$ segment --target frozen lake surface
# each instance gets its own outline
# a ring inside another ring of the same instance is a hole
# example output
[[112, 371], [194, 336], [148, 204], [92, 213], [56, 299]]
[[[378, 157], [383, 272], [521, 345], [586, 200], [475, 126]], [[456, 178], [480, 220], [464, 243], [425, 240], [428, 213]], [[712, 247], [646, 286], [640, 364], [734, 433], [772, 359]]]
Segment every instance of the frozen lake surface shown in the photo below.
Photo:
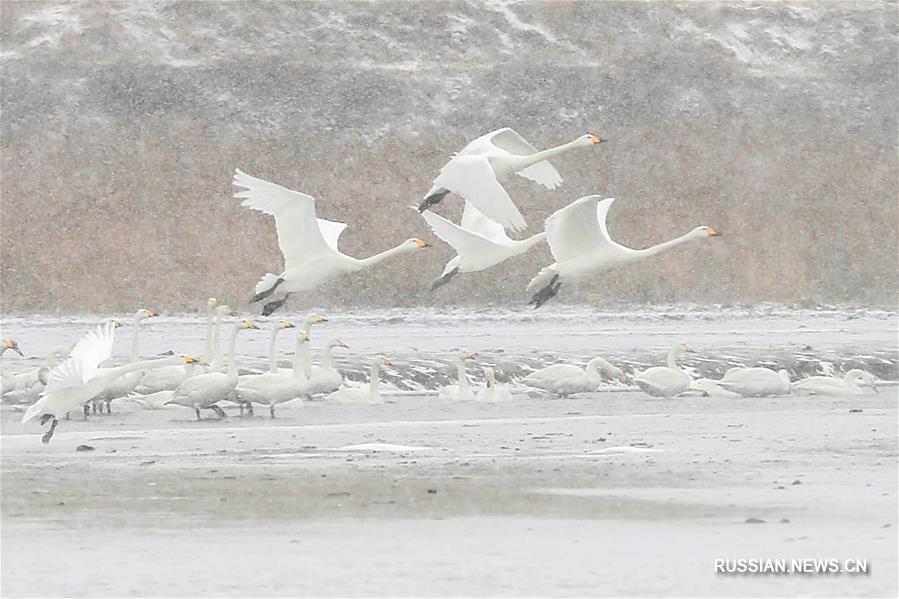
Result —
[[[854, 397], [798, 397], [728, 400], [711, 398], [653, 399], [618, 384], [564, 400], [547, 400], [515, 383], [524, 372], [559, 359], [584, 360], [598, 353], [628, 369], [662, 363], [669, 345], [685, 340], [697, 351], [684, 363], [698, 375], [711, 375], [737, 363], [783, 366], [799, 376], [860, 366], [888, 381], [896, 381], [896, 314], [877, 311], [796, 311], [774, 307], [752, 310], [672, 309], [615, 313], [561, 307], [552, 312], [326, 314], [332, 321], [313, 329], [313, 346], [334, 335], [351, 345], [340, 360], [361, 381], [369, 356], [382, 352], [396, 361], [384, 376], [394, 392], [385, 405], [341, 405], [320, 401], [282, 407], [276, 420], [261, 416], [197, 422], [186, 408], [142, 411], [127, 402], [115, 402], [112, 415], [62, 421], [50, 446], [42, 446], [38, 424], [21, 425], [13, 406], [2, 407], [2, 581], [4, 596], [345, 595], [462, 596], [466, 595], [895, 596], [897, 575], [897, 387], [885, 383], [877, 394]], [[714, 574], [715, 558], [867, 558], [870, 572], [863, 576], [724, 576]], [[449, 403], [427, 393], [451, 378], [453, 354], [458, 347], [478, 352], [470, 377], [478, 382], [482, 367], [496, 365], [501, 381], [515, 384], [516, 400], [495, 404]], [[30, 359], [5, 362], [37, 363], [50, 348], [72, 341], [99, 318], [6, 317], [3, 336], [16, 338]], [[199, 317], [177, 316], [146, 320], [141, 339], [143, 354], [201, 350], [204, 325]], [[238, 343], [241, 368], [261, 368], [269, 335], [244, 332]], [[116, 347], [122, 357], [130, 351], [130, 330], [123, 327]], [[278, 345], [288, 351], [294, 343], [286, 334]]]

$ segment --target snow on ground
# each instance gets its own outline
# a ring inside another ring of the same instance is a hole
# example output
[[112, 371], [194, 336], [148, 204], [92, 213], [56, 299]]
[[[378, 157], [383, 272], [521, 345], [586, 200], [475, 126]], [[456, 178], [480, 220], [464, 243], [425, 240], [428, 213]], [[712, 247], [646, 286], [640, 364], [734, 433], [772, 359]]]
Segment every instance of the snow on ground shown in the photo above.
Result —
[[[839, 398], [792, 397], [728, 400], [701, 398], [662, 400], [614, 387], [568, 399], [547, 400], [536, 394], [497, 404], [452, 403], [418, 392], [386, 397], [386, 405], [351, 405], [314, 401], [283, 407], [278, 416], [196, 421], [188, 409], [143, 410], [127, 402], [115, 402], [113, 415], [62, 421], [50, 446], [43, 446], [37, 423], [22, 424], [10, 405], [0, 411], [2, 462], [2, 584], [4, 596], [346, 595], [455, 596], [470, 595], [895, 596], [897, 575], [897, 387], [886, 384], [876, 395]], [[389, 315], [328, 314], [332, 321], [312, 331], [315, 346], [334, 333], [352, 346], [345, 363], [362, 362], [375, 352], [398, 354], [408, 361], [394, 372], [394, 386], [432, 386], [425, 363], [444, 377], [456, 347], [477, 350], [479, 367], [490, 361], [533, 365], [562, 356], [585, 357], [599, 351], [632, 364], [662, 359], [672, 341], [689, 341], [701, 356], [691, 366], [704, 374], [734, 359], [791, 361], [793, 372], [881, 361], [881, 379], [895, 377], [895, 316], [873, 312], [696, 315], [693, 311], [620, 315], [561, 309], [548, 314]], [[864, 576], [716, 576], [715, 558], [867, 558], [871, 573]], [[5, 319], [3, 336], [16, 336], [27, 355], [40, 355], [98, 319]], [[149, 321], [141, 339], [145, 354], [203, 346], [200, 318], [164, 317]], [[263, 363], [268, 337], [241, 337], [241, 365]], [[131, 345], [127, 329], [120, 329], [119, 351], [126, 356]]]

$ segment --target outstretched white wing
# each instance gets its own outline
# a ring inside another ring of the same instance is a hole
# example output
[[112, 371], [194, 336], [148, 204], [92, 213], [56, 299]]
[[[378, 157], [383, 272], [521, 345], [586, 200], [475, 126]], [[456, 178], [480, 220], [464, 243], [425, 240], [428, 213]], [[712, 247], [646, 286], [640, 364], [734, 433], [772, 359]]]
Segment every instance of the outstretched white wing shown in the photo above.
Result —
[[483, 214], [507, 228], [517, 231], [526, 228], [525, 220], [506, 192], [497, 180], [488, 159], [484, 156], [472, 155], [458, 155], [443, 167], [434, 182], [438, 186], [449, 190], [474, 204]]
[[470, 202], [466, 201], [464, 207], [460, 223], [462, 228], [479, 234], [488, 239], [501, 243], [510, 241], [502, 225], [486, 217]]
[[[285, 260], [285, 271], [298, 263], [316, 255], [331, 251], [332, 247], [326, 240], [321, 231], [315, 213], [315, 200], [310, 196], [249, 175], [236, 168], [233, 180], [234, 185], [245, 189], [234, 194], [234, 197], [243, 199], [241, 205], [274, 216], [280, 248]], [[337, 238], [329, 231], [335, 247]]]
[[432, 211], [425, 211], [422, 215], [436, 236], [454, 248], [459, 254], [466, 253], [474, 253], [484, 251], [488, 251], [494, 247], [494, 243], [475, 232], [466, 230]]
[[[504, 128], [495, 132], [491, 138], [491, 142], [497, 147], [513, 154], [520, 155], [530, 155], [539, 151], [511, 128]], [[520, 171], [516, 174], [541, 184], [549, 189], [556, 189], [563, 181], [561, 176], [548, 160], [543, 160]]]
[[100, 363], [110, 358], [114, 340], [115, 323], [110, 322], [105, 325], [98, 326], [96, 331], [90, 331], [80, 339], [73, 349], [69, 358], [49, 372], [47, 385], [44, 390], [44, 396], [64, 388], [83, 386], [96, 375]]
[[339, 238], [343, 231], [347, 228], [347, 224], [343, 223], [319, 218], [317, 220], [320, 233], [327, 244], [335, 253], [339, 252], [338, 247]]
[[552, 214], [546, 221], [547, 238], [551, 251], [557, 262], [573, 259], [598, 249], [605, 244], [614, 244], [607, 233], [606, 218], [614, 198], [602, 200], [600, 196], [594, 195], [581, 198]]

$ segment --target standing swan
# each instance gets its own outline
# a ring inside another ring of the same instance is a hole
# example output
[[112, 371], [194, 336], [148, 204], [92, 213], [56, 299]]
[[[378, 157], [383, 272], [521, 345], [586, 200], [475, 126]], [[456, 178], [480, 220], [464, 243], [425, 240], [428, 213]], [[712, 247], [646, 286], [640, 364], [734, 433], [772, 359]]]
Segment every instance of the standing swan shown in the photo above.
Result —
[[876, 381], [874, 376], [867, 372], [859, 369], [852, 369], [842, 378], [822, 376], [815, 376], [799, 381], [792, 386], [793, 391], [799, 391], [812, 394], [831, 395], [861, 395], [865, 393], [862, 387], [868, 387], [877, 392]]
[[523, 230], [526, 226], [525, 220], [501, 184], [516, 174], [536, 182], [549, 189], [554, 189], [562, 183], [562, 178], [548, 159], [577, 147], [587, 147], [603, 142], [601, 138], [590, 134], [584, 135], [568, 143], [540, 152], [511, 128], [503, 128], [482, 136], [469, 143], [443, 167], [417, 209], [422, 213], [439, 202], [450, 192], [457, 194], [473, 204], [487, 217], [514, 231]]
[[383, 356], [379, 356], [373, 361], [370, 372], [370, 383], [368, 389], [363, 387], [343, 388], [329, 395], [328, 399], [344, 402], [363, 402], [373, 404], [384, 404], [383, 400], [380, 394], [379, 385], [379, 379], [380, 369], [382, 365], [392, 365], [392, 362], [387, 358]]
[[286, 320], [285, 320], [275, 324], [272, 328], [269, 350], [269, 362], [270, 364], [269, 373], [278, 374], [278, 368], [276, 358], [276, 341], [278, 333], [284, 329], [295, 328], [295, 325]]
[[682, 353], [695, 351], [687, 344], [677, 344], [669, 351], [667, 359], [667, 366], [650, 368], [634, 377], [634, 382], [640, 389], [652, 396], [658, 396], [668, 398], [688, 390], [691, 382], [690, 376], [677, 366], [676, 359]]
[[706, 226], [699, 226], [681, 237], [641, 250], [628, 248], [613, 241], [608, 234], [606, 223], [608, 211], [615, 200], [611, 198], [600, 201], [600, 196], [595, 195], [583, 197], [554, 213], [546, 220], [547, 242], [556, 261], [539, 272], [528, 285], [528, 291], [535, 292], [529, 303], [539, 308], [557, 294], [563, 282], [581, 280], [624, 265], [644, 259], [686, 242], [720, 235], [714, 228]]
[[200, 420], [200, 408], [210, 408], [221, 418], [225, 417], [224, 411], [214, 403], [226, 399], [234, 390], [238, 383], [238, 373], [236, 365], [236, 340], [240, 331], [246, 329], [259, 329], [256, 325], [249, 321], [243, 321], [235, 324], [230, 338], [228, 367], [227, 373], [217, 372], [210, 372], [190, 377], [183, 381], [174, 392], [172, 397], [165, 405], [174, 404], [195, 409], [197, 420]]
[[476, 354], [467, 351], [460, 353], [457, 360], [458, 370], [458, 384], [445, 386], [439, 390], [438, 397], [442, 399], [456, 401], [467, 401], [474, 400], [475, 396], [470, 387], [466, 372], [466, 360], [474, 357]]
[[525, 253], [535, 245], [545, 239], [546, 233], [542, 232], [523, 240], [513, 240], [507, 236], [503, 227], [494, 221], [487, 218], [466, 200], [460, 226], [429, 210], [421, 213], [435, 235], [454, 248], [457, 255], [447, 263], [441, 276], [431, 285], [433, 290], [448, 282], [458, 273], [483, 271], [508, 259]]
[[244, 199], [241, 205], [274, 216], [280, 249], [284, 257], [285, 267], [280, 275], [268, 273], [257, 283], [254, 296], [250, 301], [255, 302], [269, 297], [277, 290], [285, 294], [283, 298], [265, 304], [262, 314], [269, 315], [282, 306], [291, 293], [310, 291], [342, 274], [356, 272], [371, 267], [392, 256], [427, 247], [427, 243], [419, 239], [412, 238], [393, 248], [364, 259], [358, 259], [341, 253], [338, 248], [338, 239], [347, 224], [315, 218], [315, 200], [310, 196], [248, 175], [237, 169], [233, 179], [233, 185], [246, 189], [236, 193], [235, 197]]
[[577, 393], [594, 391], [602, 383], [604, 375], [610, 378], [616, 378], [626, 384], [631, 381], [621, 369], [614, 366], [600, 356], [589, 361], [585, 369], [569, 364], [556, 364], [543, 368], [531, 373], [522, 379], [522, 382], [529, 386], [545, 390], [551, 394], [566, 396]]
[[297, 398], [308, 393], [308, 380], [305, 370], [305, 364], [308, 354], [306, 350], [309, 340], [309, 335], [305, 331], [299, 330], [297, 340], [297, 346], [294, 359], [294, 368], [279, 372], [270, 372], [257, 375], [240, 376], [236, 389], [237, 400], [242, 404], [258, 403], [268, 406], [271, 418], [275, 418], [275, 405]]

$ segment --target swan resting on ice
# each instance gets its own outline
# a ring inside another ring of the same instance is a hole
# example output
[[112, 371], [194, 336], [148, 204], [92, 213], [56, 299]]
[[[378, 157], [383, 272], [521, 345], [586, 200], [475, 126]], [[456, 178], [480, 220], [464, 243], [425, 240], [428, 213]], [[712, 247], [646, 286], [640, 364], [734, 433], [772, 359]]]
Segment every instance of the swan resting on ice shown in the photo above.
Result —
[[652, 396], [669, 398], [688, 390], [691, 382], [691, 377], [677, 365], [676, 358], [684, 353], [690, 353], [694, 351], [688, 344], [677, 344], [669, 351], [667, 359], [667, 366], [655, 367], [650, 368], [635, 376], [634, 383], [642, 390]]
[[566, 396], [577, 393], [594, 391], [602, 382], [604, 377], [617, 379], [626, 384], [630, 382], [629, 378], [621, 369], [614, 366], [600, 356], [589, 361], [584, 369], [570, 364], [558, 364], [545, 367], [527, 375], [521, 380], [526, 385], [547, 391], [552, 395]]
[[797, 382], [792, 385], [793, 392], [800, 392], [819, 395], [861, 395], [865, 393], [864, 387], [871, 388], [876, 394], [877, 390], [875, 377], [868, 372], [858, 369], [851, 369], [842, 378], [822, 376], [814, 376]]
[[779, 372], [763, 367], [731, 369], [718, 384], [745, 397], [761, 397], [777, 395], [785, 395], [791, 393], [791, 384], [788, 371], [782, 368]]

